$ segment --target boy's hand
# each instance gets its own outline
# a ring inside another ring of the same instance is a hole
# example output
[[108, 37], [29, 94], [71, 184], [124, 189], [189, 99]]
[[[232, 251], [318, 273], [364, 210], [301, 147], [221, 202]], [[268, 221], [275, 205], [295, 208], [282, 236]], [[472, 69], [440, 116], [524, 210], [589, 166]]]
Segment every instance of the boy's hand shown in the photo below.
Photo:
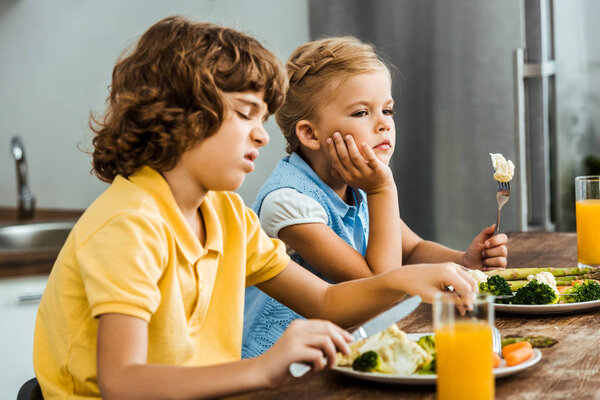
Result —
[[419, 295], [425, 303], [433, 303], [434, 297], [436, 293], [443, 292], [450, 286], [454, 287], [454, 291], [464, 302], [465, 306], [470, 307], [472, 299], [477, 291], [477, 283], [460, 265], [450, 262], [445, 263], [431, 264], [419, 264], [407, 265], [397, 268], [395, 272], [399, 274], [400, 281], [402, 282], [402, 290], [412, 295]]
[[346, 331], [331, 322], [322, 320], [299, 320], [292, 322], [277, 342], [267, 351], [258, 357], [264, 368], [267, 387], [277, 387], [290, 377], [289, 366], [295, 362], [302, 362], [311, 365], [313, 371], [319, 371], [326, 367], [330, 368], [334, 367], [336, 352], [341, 352], [349, 355], [350, 349], [347, 343], [352, 342], [352, 336]]
[[372, 149], [365, 142], [362, 147], [366, 160], [361, 154], [352, 136], [347, 134], [343, 139], [339, 132], [335, 132], [332, 138], [327, 138], [327, 146], [333, 169], [333, 174], [351, 187], [362, 189], [368, 194], [376, 194], [384, 189], [388, 189], [393, 182], [392, 172], [388, 165], [379, 160]]
[[489, 270], [501, 268], [506, 268], [507, 264], [507, 237], [504, 233], [493, 236], [495, 225], [486, 228], [476, 236], [463, 255], [463, 265], [468, 268], [472, 269]]

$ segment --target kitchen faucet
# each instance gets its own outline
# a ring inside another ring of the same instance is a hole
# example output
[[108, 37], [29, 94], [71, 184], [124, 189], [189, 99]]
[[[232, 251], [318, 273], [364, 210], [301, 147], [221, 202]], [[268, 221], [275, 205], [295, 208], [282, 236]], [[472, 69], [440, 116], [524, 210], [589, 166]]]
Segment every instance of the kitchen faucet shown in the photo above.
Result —
[[27, 167], [23, 145], [20, 138], [18, 136], [14, 136], [11, 140], [11, 151], [16, 163], [17, 186], [18, 202], [17, 206], [18, 211], [17, 215], [18, 219], [29, 219], [33, 218], [35, 209], [35, 198], [29, 188], [27, 180], [28, 176]]

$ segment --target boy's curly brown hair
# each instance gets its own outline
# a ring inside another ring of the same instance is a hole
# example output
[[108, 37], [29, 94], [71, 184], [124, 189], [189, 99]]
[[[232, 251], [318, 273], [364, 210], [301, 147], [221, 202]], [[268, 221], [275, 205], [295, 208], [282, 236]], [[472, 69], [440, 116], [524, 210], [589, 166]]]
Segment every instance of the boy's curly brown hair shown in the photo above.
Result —
[[287, 87], [285, 71], [279, 60], [256, 40], [235, 30], [207, 23], [193, 22], [179, 15], [160, 20], [143, 34], [132, 51], [123, 54], [114, 66], [107, 111], [101, 120], [90, 116], [90, 127], [97, 134], [93, 139], [93, 170], [100, 179], [110, 183], [118, 174], [127, 177], [143, 166], [149, 166], [160, 171], [170, 170], [176, 165], [183, 152], [199, 141], [215, 133], [221, 125], [227, 110], [223, 92], [264, 91], [269, 113], [273, 114], [282, 104]]

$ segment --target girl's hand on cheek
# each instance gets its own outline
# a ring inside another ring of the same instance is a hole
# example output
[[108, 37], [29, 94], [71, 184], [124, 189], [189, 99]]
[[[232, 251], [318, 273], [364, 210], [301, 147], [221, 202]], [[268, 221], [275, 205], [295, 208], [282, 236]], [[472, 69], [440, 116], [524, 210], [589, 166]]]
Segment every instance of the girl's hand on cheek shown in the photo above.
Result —
[[332, 138], [327, 138], [327, 147], [332, 164], [334, 175], [340, 178], [343, 182], [352, 187], [362, 189], [368, 194], [374, 194], [391, 187], [395, 191], [393, 178], [391, 170], [388, 165], [379, 160], [372, 149], [365, 142], [362, 147], [365, 157], [362, 156], [352, 136], [347, 134], [343, 139], [339, 132], [335, 132]]

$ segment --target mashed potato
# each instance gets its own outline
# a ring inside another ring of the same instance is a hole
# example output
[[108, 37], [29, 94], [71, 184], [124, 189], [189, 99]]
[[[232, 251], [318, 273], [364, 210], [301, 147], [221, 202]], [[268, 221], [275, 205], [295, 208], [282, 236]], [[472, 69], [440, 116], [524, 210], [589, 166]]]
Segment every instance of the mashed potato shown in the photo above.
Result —
[[515, 167], [512, 161], [505, 159], [502, 154], [498, 153], [490, 153], [490, 154], [495, 171], [494, 175], [494, 179], [500, 182], [508, 182], [513, 179], [514, 173], [514, 169]]

